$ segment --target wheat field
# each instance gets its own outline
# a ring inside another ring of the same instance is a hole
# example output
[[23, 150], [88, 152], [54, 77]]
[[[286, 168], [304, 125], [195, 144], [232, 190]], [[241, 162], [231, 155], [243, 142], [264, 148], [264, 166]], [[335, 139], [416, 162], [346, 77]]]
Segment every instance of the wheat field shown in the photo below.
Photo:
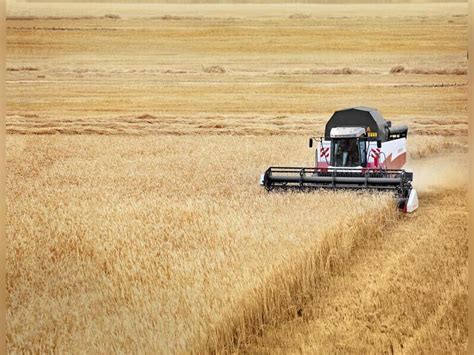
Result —
[[[282, 353], [465, 352], [467, 340], [467, 236], [466, 229], [467, 77], [466, 72], [467, 4], [322, 5], [306, 4], [226, 5], [27, 3], [9, 1], [7, 27], [7, 339], [9, 352], [88, 352], [204, 353], [225, 352]], [[414, 184], [420, 194], [420, 208], [414, 215], [400, 215], [390, 194], [349, 192], [267, 193], [258, 184], [259, 175], [270, 165], [312, 166], [315, 152], [307, 148], [307, 137], [321, 134], [327, 119], [335, 109], [361, 104], [377, 107], [388, 120], [409, 125], [409, 169], [415, 173]]]

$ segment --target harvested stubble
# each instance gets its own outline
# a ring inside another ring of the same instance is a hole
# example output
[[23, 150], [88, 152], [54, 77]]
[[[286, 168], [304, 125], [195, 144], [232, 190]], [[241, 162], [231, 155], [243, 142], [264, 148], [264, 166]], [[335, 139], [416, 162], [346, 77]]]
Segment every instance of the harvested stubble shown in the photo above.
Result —
[[407, 143], [409, 148], [409, 157], [413, 159], [417, 159], [435, 156], [438, 155], [444, 155], [452, 153], [468, 153], [468, 143], [466, 137], [456, 137], [454, 140], [452, 137], [434, 136], [416, 136], [409, 138]]
[[382, 232], [378, 227], [389, 223], [397, 213], [389, 196], [344, 193], [294, 194], [266, 194], [257, 184], [257, 178], [268, 162], [291, 162], [298, 153], [294, 151], [295, 137], [270, 137], [257, 140], [253, 137], [115, 137], [73, 136], [25, 137], [14, 136], [8, 138], [8, 258], [7, 262], [8, 316], [8, 349], [39, 351], [149, 351], [172, 352], [224, 349], [246, 334], [257, 332], [261, 325], [293, 316], [318, 278], [338, 270], [338, 264], [358, 241]]

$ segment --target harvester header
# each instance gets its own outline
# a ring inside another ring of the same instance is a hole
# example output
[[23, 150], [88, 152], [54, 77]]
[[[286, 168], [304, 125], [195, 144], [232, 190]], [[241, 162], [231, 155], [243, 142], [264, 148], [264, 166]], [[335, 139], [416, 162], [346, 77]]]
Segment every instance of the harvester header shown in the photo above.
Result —
[[[413, 212], [418, 206], [418, 200], [416, 192], [411, 185], [413, 174], [400, 168], [406, 163], [406, 143], [408, 131], [408, 127], [404, 125], [392, 126], [390, 121], [386, 121], [376, 109], [367, 107], [353, 107], [335, 112], [326, 124], [324, 137], [320, 137], [316, 151], [314, 167], [269, 167], [261, 177], [260, 182], [268, 191], [278, 188], [288, 188], [305, 190], [325, 188], [334, 189], [355, 189], [388, 190], [394, 191], [397, 197], [399, 208], [406, 212]], [[312, 148], [316, 137], [311, 137], [308, 145]]]

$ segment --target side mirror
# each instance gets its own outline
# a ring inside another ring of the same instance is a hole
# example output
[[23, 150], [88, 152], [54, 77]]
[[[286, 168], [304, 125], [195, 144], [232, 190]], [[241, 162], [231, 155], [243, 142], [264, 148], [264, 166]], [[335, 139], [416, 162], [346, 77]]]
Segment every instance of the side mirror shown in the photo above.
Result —
[[382, 146], [382, 142], [379, 140], [377, 140], [377, 148], [381, 148]]
[[309, 141], [309, 148], [312, 148], [313, 146], [313, 138], [310, 138]]

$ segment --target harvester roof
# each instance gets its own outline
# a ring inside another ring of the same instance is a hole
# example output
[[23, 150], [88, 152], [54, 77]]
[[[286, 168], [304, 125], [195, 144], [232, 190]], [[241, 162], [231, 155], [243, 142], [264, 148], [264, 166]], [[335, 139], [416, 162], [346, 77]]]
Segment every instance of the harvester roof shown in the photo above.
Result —
[[331, 139], [331, 129], [337, 127], [361, 127], [367, 130], [367, 139], [372, 140], [378, 140], [385, 141], [389, 139], [389, 127], [391, 126], [390, 122], [384, 119], [377, 109], [361, 106], [339, 110], [334, 113], [326, 124], [325, 133], [325, 139]]

